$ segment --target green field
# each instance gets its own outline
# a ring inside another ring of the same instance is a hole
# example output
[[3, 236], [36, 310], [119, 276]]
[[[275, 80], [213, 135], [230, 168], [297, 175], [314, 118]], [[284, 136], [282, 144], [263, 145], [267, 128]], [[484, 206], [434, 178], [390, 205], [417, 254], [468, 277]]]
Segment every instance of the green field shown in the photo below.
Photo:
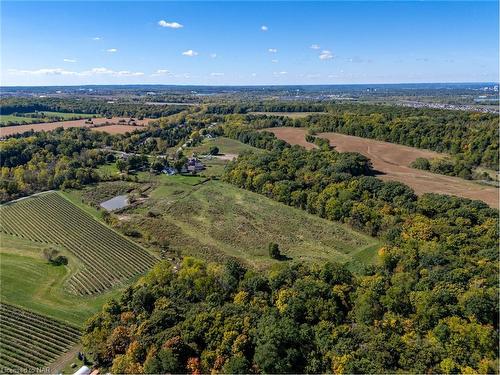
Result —
[[185, 154], [190, 156], [193, 152], [199, 155], [207, 155], [211, 147], [215, 146], [219, 148], [219, 155], [214, 157], [204, 158], [201, 159], [206, 168], [207, 169], [200, 173], [202, 175], [208, 177], [222, 176], [225, 167], [229, 161], [227, 157], [234, 157], [246, 151], [262, 152], [262, 150], [232, 139], [224, 137], [219, 137], [211, 139], [204, 139], [202, 143], [194, 147], [185, 148]]
[[77, 326], [81, 326], [85, 320], [98, 310], [109, 298], [117, 296], [121, 290], [117, 288], [97, 296], [79, 296], [69, 293], [64, 283], [78, 268], [76, 259], [71, 257], [70, 253], [64, 253], [70, 257], [69, 266], [55, 266], [50, 264], [42, 258], [42, 250], [39, 244], [3, 234], [1, 243], [0, 260], [0, 298], [2, 302], [22, 307], [53, 318], [65, 321]]
[[79, 340], [80, 334], [78, 329], [69, 325], [23, 309], [2, 303], [0, 303], [0, 365], [2, 372], [27, 373], [43, 372], [44, 368], [72, 347]]
[[54, 121], [54, 118], [62, 118], [62, 120], [71, 120], [96, 117], [97, 116], [93, 114], [73, 113], [43, 111], [44, 117], [35, 118], [19, 116], [9, 115], [0, 115], [0, 126], [17, 125], [50, 122]]
[[156, 180], [157, 186], [145, 202], [120, 214], [120, 225], [138, 228], [142, 235], [140, 241], [149, 246], [154, 246], [159, 243], [169, 243], [171, 252], [195, 256], [215, 261], [222, 261], [230, 257], [235, 257], [256, 268], [265, 268], [276, 262], [269, 257], [267, 247], [270, 242], [278, 243], [283, 253], [293, 261], [321, 262], [325, 260], [351, 263], [355, 269], [361, 263], [370, 263], [374, 261], [379, 241], [354, 231], [344, 225], [326, 220], [297, 209], [284, 205], [257, 194], [240, 189], [219, 181], [211, 180], [206, 181], [198, 177], [178, 176], [159, 176]]
[[137, 245], [98, 221], [87, 212], [77, 207], [58, 193], [50, 192], [5, 205], [0, 208], [0, 220], [2, 233], [38, 243], [41, 248], [55, 248], [60, 251], [70, 254], [76, 258], [72, 263], [77, 264], [78, 268], [67, 281], [67, 288], [73, 293], [79, 295], [90, 295], [103, 292], [134, 277], [146, 271], [156, 262], [156, 258]]

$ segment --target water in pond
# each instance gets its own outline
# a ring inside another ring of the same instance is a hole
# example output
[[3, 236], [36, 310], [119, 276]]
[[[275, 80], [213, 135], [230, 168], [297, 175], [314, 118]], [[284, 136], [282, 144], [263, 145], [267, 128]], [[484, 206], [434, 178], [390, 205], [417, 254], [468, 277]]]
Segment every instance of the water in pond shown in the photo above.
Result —
[[126, 207], [129, 203], [127, 196], [128, 195], [120, 195], [113, 198], [103, 202], [99, 205], [108, 211], [111, 211], [119, 209]]

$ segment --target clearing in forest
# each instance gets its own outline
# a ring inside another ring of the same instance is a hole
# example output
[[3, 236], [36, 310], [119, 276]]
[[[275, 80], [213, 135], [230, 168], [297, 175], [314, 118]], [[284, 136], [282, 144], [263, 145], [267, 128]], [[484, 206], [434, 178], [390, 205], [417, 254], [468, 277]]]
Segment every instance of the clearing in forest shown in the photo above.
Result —
[[136, 208], [128, 209], [126, 213], [127, 219], [122, 225], [140, 229], [142, 240], [149, 245], [168, 243], [170, 250], [214, 261], [223, 261], [229, 257], [239, 258], [249, 265], [262, 269], [276, 263], [268, 254], [268, 245], [272, 242], [278, 243], [283, 254], [293, 261], [304, 261], [313, 262], [336, 261], [355, 265], [372, 262], [376, 256], [379, 242], [375, 239], [357, 232], [342, 224], [326, 220], [289, 206], [276, 202], [261, 195], [241, 189], [219, 181], [191, 177], [193, 183], [189, 183], [186, 176], [158, 176], [158, 186], [152, 192], [150, 198]]

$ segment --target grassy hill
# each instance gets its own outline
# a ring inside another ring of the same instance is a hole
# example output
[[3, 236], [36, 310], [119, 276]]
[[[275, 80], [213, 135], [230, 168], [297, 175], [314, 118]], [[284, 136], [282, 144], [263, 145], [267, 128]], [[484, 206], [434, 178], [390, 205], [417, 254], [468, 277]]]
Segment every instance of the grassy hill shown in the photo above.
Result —
[[168, 243], [170, 250], [185, 255], [190, 255], [217, 261], [221, 261], [229, 257], [235, 257], [256, 268], [266, 268], [277, 261], [270, 258], [268, 252], [268, 243], [273, 242], [278, 243], [282, 252], [293, 261], [321, 262], [326, 261], [335, 261], [352, 264], [354, 268], [361, 263], [371, 263], [374, 259], [379, 242], [371, 237], [356, 232], [344, 225], [326, 220], [261, 196], [215, 180], [205, 180], [199, 177], [175, 176], [158, 176], [156, 180], [157, 186], [145, 202], [120, 214], [118, 225], [124, 229], [132, 227], [140, 230], [142, 244], [152, 246]]

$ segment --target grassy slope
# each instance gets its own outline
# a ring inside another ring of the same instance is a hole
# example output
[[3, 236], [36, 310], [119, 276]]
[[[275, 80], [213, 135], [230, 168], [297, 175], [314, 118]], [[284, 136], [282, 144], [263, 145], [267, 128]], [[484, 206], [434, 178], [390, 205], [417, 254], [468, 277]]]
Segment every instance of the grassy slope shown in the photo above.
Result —
[[110, 298], [118, 295], [121, 290], [116, 289], [96, 297], [79, 297], [65, 292], [64, 281], [76, 268], [76, 260], [69, 254], [65, 252], [65, 255], [70, 257], [69, 267], [59, 266], [52, 266], [42, 259], [42, 249], [38, 244], [11, 236], [2, 235], [0, 258], [0, 280], [1, 284], [0, 295], [2, 302], [13, 304], [41, 314], [71, 323], [77, 326], [82, 326], [85, 320], [98, 310]]
[[[232, 139], [224, 137], [219, 137], [212, 139], [206, 139], [199, 145], [185, 149], [185, 154], [190, 156], [192, 153], [207, 154], [211, 146], [217, 146], [219, 149], [219, 154], [223, 155], [227, 154], [238, 155], [246, 151], [262, 152], [261, 150]], [[204, 159], [203, 162], [207, 168], [200, 174], [209, 177], [222, 175], [225, 166], [228, 162], [228, 160], [223, 160], [216, 158], [209, 159]]]
[[[6, 124], [7, 122], [11, 122], [18, 125], [25, 124], [38, 123], [49, 122], [53, 120], [48, 117], [40, 118], [34, 118], [18, 116], [8, 115], [0, 115], [0, 124]], [[91, 114], [73, 113], [53, 112], [47, 111], [43, 113], [47, 116], [54, 116], [61, 117], [65, 120], [79, 119], [84, 118], [90, 118], [96, 116]]]
[[[284, 253], [295, 261], [334, 261], [359, 263], [355, 260], [371, 263], [375, 258], [378, 241], [372, 238], [356, 232], [344, 225], [329, 221], [271, 200], [258, 194], [249, 192], [218, 181], [209, 181], [193, 186], [193, 184], [201, 181], [195, 177], [170, 176], [160, 176], [158, 180], [159, 184], [142, 207], [130, 210], [127, 219], [142, 230], [145, 239], [158, 241], [167, 240], [172, 248], [182, 253], [216, 260], [231, 256], [237, 257], [258, 268], [265, 268], [276, 261], [269, 258], [267, 247], [270, 242], [277, 242]], [[161, 216], [149, 217], [144, 213], [148, 210], [159, 212]]]
[[[19, 306], [57, 319], [66, 321], [78, 326], [82, 326], [85, 320], [100, 309], [103, 304], [110, 298], [119, 296], [124, 288], [134, 280], [98, 296], [88, 297], [76, 296], [66, 292], [64, 283], [68, 277], [78, 269], [80, 261], [62, 247], [57, 248], [70, 260], [67, 267], [61, 266], [57, 267], [49, 264], [42, 258], [43, 245], [13, 236], [2, 234], [0, 245], [0, 299], [4, 302]], [[82, 203], [80, 192], [76, 191], [60, 192], [60, 194], [85, 211], [100, 220], [100, 212], [92, 207]]]

